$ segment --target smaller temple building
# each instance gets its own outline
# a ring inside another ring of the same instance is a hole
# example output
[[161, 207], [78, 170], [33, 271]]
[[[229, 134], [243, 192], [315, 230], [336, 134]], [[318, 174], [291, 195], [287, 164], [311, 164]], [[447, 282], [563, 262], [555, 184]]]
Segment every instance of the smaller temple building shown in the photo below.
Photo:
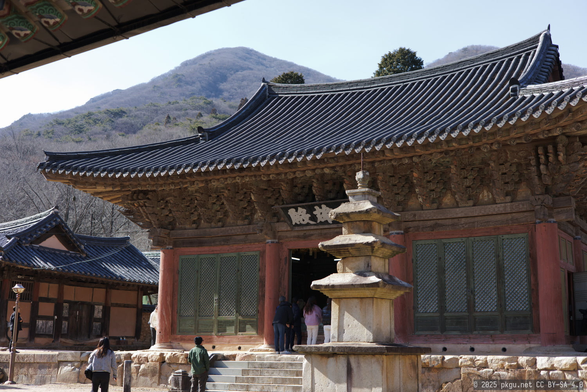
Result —
[[[8, 321], [13, 310], [15, 295], [10, 288], [19, 283], [25, 287], [25, 292], [20, 296], [19, 307], [23, 323], [18, 339], [18, 346], [31, 347], [48, 346], [52, 347], [95, 346], [97, 339], [109, 335], [116, 345], [148, 346], [148, 328], [144, 328], [142, 303], [144, 296], [157, 292], [158, 265], [146, 257], [130, 243], [128, 237], [114, 238], [103, 238], [74, 234], [59, 214], [57, 207], [39, 214], [22, 219], [0, 224], [0, 271], [2, 278], [0, 285], [0, 312]], [[6, 342], [8, 331], [4, 321], [0, 326], [0, 342]]]

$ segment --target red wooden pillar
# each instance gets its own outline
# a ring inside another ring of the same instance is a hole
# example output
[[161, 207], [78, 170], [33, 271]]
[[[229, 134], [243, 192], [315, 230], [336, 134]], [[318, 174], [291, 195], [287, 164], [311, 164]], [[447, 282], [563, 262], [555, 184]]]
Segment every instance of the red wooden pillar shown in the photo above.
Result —
[[162, 249], [161, 253], [159, 279], [158, 296], [158, 325], [156, 341], [156, 348], [172, 348], [171, 339], [171, 335], [173, 312], [174, 284], [174, 277], [175, 253], [174, 249]]
[[[409, 299], [407, 295], [402, 295], [394, 300], [394, 325], [396, 334], [395, 339], [395, 343], [406, 343], [409, 329], [408, 300]], [[407, 253], [403, 252], [390, 259], [389, 264], [389, 273], [405, 282], [409, 282]], [[390, 232], [390, 240], [399, 245], [406, 246], [405, 233], [402, 231]]]
[[279, 293], [279, 285], [280, 279], [279, 275], [280, 245], [277, 240], [269, 240], [266, 242], [265, 261], [265, 292], [264, 315], [264, 344], [273, 346], [274, 342], [274, 336], [272, 323], [276, 309], [278, 305]]
[[558, 242], [558, 225], [554, 222], [544, 222], [536, 224], [536, 247], [538, 286], [540, 331], [542, 346], [560, 345], [565, 344], [565, 328], [563, 310], [562, 306], [563, 302], [560, 278], [559, 253]]

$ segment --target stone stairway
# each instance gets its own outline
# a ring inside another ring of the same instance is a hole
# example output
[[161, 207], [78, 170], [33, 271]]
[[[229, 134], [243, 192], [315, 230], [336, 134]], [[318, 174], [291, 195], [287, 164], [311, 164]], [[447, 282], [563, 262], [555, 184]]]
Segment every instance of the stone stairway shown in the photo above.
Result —
[[257, 354], [248, 356], [246, 360], [216, 360], [210, 369], [207, 385], [207, 391], [219, 391], [242, 392], [247, 391], [270, 392], [302, 392], [302, 376], [303, 356], [297, 355]]

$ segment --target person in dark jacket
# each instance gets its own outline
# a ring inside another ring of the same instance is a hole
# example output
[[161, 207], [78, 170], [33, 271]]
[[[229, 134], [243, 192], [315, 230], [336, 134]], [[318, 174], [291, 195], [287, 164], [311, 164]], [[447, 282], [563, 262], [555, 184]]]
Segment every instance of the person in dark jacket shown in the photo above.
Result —
[[[13, 334], [14, 326], [16, 315], [16, 306], [13, 306], [13, 312], [10, 317], [9, 326], [10, 331], [9, 335], [9, 351], [11, 351], [13, 347]], [[14, 339], [16, 341], [18, 341], [18, 337], [19, 331], [23, 330], [22, 329], [22, 325], [23, 321], [21, 317], [19, 311], [18, 315], [18, 319], [17, 328], [15, 332]]]
[[297, 298], [293, 297], [292, 302], [293, 324], [290, 329], [291, 333], [289, 344], [289, 346], [285, 349], [293, 352], [293, 345], [301, 345], [302, 341], [302, 312], [297, 302]]
[[276, 353], [292, 354], [289, 350], [284, 350], [284, 342], [285, 338], [286, 330], [293, 322], [293, 314], [290, 303], [285, 300], [287, 299], [283, 296], [279, 296], [279, 304], [276, 310], [275, 316], [273, 321], [274, 333], [274, 339], [275, 349]]

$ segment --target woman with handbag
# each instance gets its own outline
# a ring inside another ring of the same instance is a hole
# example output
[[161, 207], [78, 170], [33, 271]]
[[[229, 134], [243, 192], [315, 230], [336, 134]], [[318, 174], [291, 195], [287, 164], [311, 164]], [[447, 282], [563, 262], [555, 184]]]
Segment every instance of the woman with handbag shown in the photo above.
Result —
[[91, 369], [92, 373], [92, 392], [97, 392], [99, 386], [102, 392], [108, 392], [110, 376], [111, 373], [115, 381], [117, 378], [117, 370], [116, 357], [114, 353], [110, 348], [109, 337], [102, 337], [100, 340], [96, 350], [93, 351], [90, 356], [88, 362], [88, 369]]

